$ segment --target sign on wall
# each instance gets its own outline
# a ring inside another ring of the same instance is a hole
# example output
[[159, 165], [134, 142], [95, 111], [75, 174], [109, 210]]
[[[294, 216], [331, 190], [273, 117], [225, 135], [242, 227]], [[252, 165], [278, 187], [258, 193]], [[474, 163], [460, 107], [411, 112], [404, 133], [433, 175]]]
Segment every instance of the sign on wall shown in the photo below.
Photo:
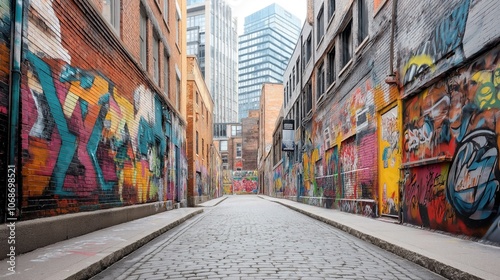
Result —
[[282, 143], [282, 151], [294, 151], [294, 120], [283, 120], [283, 124]]

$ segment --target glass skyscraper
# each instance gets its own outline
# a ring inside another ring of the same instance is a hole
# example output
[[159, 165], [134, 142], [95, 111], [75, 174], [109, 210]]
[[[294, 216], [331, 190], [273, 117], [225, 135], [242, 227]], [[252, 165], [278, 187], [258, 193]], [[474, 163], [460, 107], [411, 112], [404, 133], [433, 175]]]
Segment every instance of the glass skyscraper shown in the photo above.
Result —
[[276, 4], [272, 4], [244, 18], [244, 33], [239, 38], [239, 90], [238, 94], [239, 100], [239, 120], [248, 116], [248, 111], [260, 108], [259, 107], [261, 87], [263, 83], [282, 83], [284, 71], [292, 54], [300, 34], [301, 24], [300, 20], [280, 6]]
[[196, 55], [206, 83], [214, 102], [213, 119], [213, 123], [229, 123], [238, 121], [238, 111], [237, 44], [237, 20], [233, 17], [231, 8], [224, 0], [187, 0], [187, 53], [191, 55]]

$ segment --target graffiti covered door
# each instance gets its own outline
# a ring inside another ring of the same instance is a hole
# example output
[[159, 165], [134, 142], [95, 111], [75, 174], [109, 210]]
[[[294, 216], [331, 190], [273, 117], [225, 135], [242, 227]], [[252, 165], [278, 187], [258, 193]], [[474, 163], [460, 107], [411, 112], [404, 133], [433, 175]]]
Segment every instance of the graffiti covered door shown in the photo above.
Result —
[[380, 115], [379, 120], [379, 125], [380, 129], [379, 136], [379, 202], [381, 215], [398, 215], [399, 211], [399, 203], [400, 199], [399, 194], [399, 187], [401, 159], [401, 154], [399, 125], [400, 119], [398, 116], [399, 112], [398, 111], [399, 106], [395, 106]]

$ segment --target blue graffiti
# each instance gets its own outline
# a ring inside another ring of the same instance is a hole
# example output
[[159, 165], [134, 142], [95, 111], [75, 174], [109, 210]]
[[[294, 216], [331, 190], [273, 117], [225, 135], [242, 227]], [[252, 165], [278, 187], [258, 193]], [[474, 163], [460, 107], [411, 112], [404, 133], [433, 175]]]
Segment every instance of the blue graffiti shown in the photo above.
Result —
[[61, 138], [61, 148], [59, 152], [51, 179], [51, 187], [56, 195], [73, 195], [73, 193], [68, 191], [63, 191], [63, 186], [66, 174], [77, 149], [76, 140], [76, 136], [70, 132], [69, 128], [56, 92], [56, 89], [51, 74], [51, 69], [46, 63], [31, 52], [27, 51], [26, 56], [27, 60], [32, 64], [34, 74], [36, 74], [39, 80], [41, 85], [53, 118]]

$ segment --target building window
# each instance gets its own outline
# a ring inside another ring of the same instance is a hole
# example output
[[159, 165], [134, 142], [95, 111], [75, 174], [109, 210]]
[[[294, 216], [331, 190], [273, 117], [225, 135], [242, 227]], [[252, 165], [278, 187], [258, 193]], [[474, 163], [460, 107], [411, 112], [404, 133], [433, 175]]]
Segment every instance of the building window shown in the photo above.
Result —
[[305, 115], [309, 114], [307, 113], [312, 110], [312, 86], [310, 80], [306, 85], [304, 93], [304, 99], [303, 97], [304, 106], [303, 106], [305, 109], [303, 113]]
[[196, 144], [195, 142], [196, 148], [195, 148], [196, 150], [196, 154], [200, 153], [199, 152], [199, 134], [197, 130], [196, 133], [196, 139], [195, 137]]
[[168, 21], [169, 5], [169, 0], [163, 0], [163, 17], [167, 23], [168, 25]]
[[199, 94], [200, 93], [196, 92], [196, 104], [199, 104]]
[[298, 85], [300, 78], [298, 74], [300, 65], [300, 59], [299, 57], [296, 61], [297, 77], [296, 82]]
[[176, 0], [176, 42], [180, 47], [180, 25], [181, 17], [180, 8], [178, 3]]
[[330, 20], [333, 16], [335, 12], [335, 0], [329, 0], [328, 9], [328, 19]]
[[180, 105], [181, 101], [180, 99], [181, 97], [180, 92], [181, 82], [179, 77], [176, 77], [176, 97], [175, 95], [176, 103], [176, 107], [179, 111], [180, 109]]
[[323, 95], [325, 90], [324, 67], [324, 63], [320, 63], [322, 64], [318, 67], [316, 80], [317, 82], [316, 86], [317, 88], [317, 99], [318, 99]]
[[241, 134], [241, 125], [233, 125], [232, 128], [232, 136], [240, 136]]
[[323, 9], [323, 5], [320, 9], [320, 10], [317, 17], [317, 30], [316, 28], [317, 34], [317, 45], [320, 42], [324, 34], [324, 24]]
[[241, 143], [237, 143], [236, 146], [236, 157], [241, 158], [242, 156], [242, 145]]
[[346, 66], [350, 60], [351, 60], [353, 51], [352, 36], [352, 21], [351, 19], [341, 34], [342, 48], [342, 68]]
[[147, 23], [148, 19], [144, 8], [141, 4], [140, 15], [140, 60], [143, 67], [143, 68], [147, 70]]
[[159, 83], [160, 68], [159, 63], [159, 48], [160, 42], [159, 37], [155, 31], [153, 38], [153, 59], [154, 77], [153, 75], [154, 80], [158, 85]]
[[202, 138], [202, 157], [204, 157], [205, 153], [204, 154], [205, 148], [204, 150], [205, 145], [204, 142], [204, 138]]
[[227, 140], [223, 140], [221, 141], [220, 142], [220, 151], [227, 151], [228, 149], [228, 142]]
[[306, 53], [305, 54], [305, 63], [306, 65], [309, 61], [311, 57], [312, 51], [311, 39], [311, 35], [309, 35], [309, 37], [307, 39], [305, 49]]
[[111, 25], [114, 29], [115, 31], [119, 33], [120, 29], [120, 0], [102, 0], [103, 8], [103, 13], [102, 11], [103, 16]]
[[328, 52], [327, 59], [328, 66], [327, 75], [327, 81], [329, 87], [334, 82], [336, 78], [335, 65], [335, 46], [333, 46], [333, 48]]
[[167, 50], [165, 48], [164, 53], [164, 64], [163, 68], [164, 72], [164, 82], [163, 80], [164, 88], [164, 92], [167, 97], [169, 93], [169, 58]]
[[366, 4], [365, 0], [358, 0], [358, 44], [362, 44], [361, 43], [368, 35], [368, 8]]

